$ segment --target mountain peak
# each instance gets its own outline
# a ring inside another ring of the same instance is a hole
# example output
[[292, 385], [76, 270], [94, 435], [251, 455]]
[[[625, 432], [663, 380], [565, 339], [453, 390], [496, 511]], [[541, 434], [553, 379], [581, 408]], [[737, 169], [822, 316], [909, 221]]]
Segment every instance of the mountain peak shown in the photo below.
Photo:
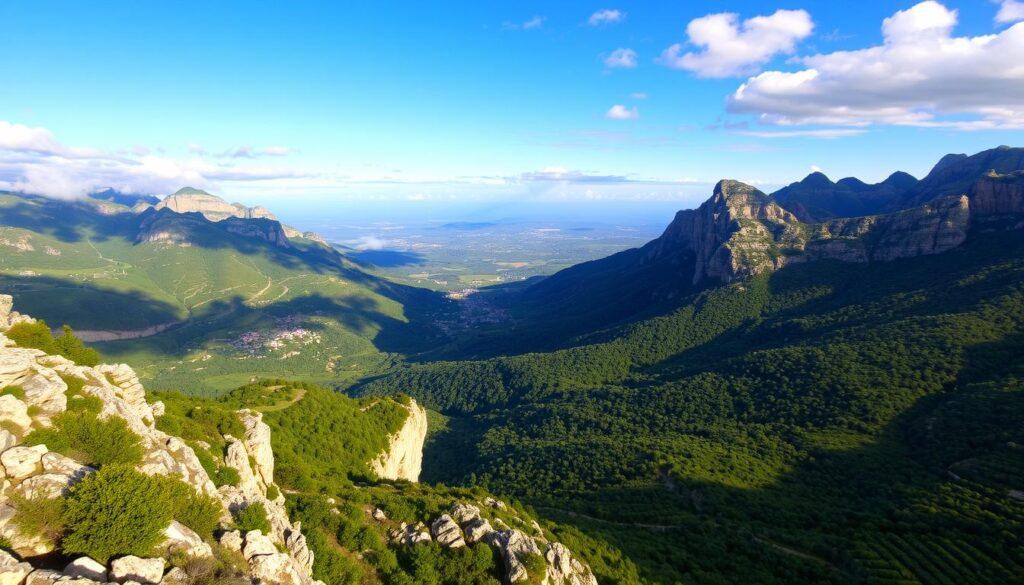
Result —
[[830, 187], [835, 184], [823, 173], [819, 171], [815, 171], [806, 176], [800, 183], [803, 186], [815, 188]]
[[194, 188], [189, 186], [186, 186], [181, 188], [170, 196], [194, 196], [198, 195], [202, 196], [211, 197], [218, 199], [220, 198], [207, 192], [203, 190]]

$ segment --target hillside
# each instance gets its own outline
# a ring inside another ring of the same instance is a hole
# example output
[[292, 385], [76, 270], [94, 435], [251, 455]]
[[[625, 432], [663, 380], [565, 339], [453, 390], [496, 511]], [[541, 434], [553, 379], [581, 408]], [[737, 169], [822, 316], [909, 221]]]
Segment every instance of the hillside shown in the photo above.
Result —
[[439, 298], [427, 291], [398, 286], [367, 274], [329, 247], [315, 240], [315, 234], [289, 236], [282, 225], [264, 214], [253, 219], [231, 216], [213, 222], [198, 211], [175, 212], [185, 203], [132, 210], [116, 204], [88, 199], [70, 202], [7, 193], [0, 196], [0, 287], [21, 297], [25, 310], [57, 324], [71, 324], [87, 341], [96, 342], [105, 355], [136, 365], [143, 380], [156, 382], [160, 388], [212, 393], [242, 384], [254, 376], [287, 376], [335, 384], [370, 373], [393, 360], [392, 353], [401, 353], [436, 336], [429, 313], [445, 309]]
[[400, 441], [410, 427], [423, 429], [425, 412], [408, 397], [357, 401], [313, 385], [274, 380], [243, 386], [213, 401], [168, 392], [148, 396], [131, 368], [125, 365], [82, 365], [74, 360], [94, 361], [95, 355], [77, 341], [51, 340], [46, 324], [13, 310], [11, 296], [0, 295], [0, 466], [5, 480], [0, 495], [0, 583], [122, 583], [195, 585], [206, 583], [278, 585], [456, 583], [487, 585], [520, 581], [596, 585], [592, 571], [555, 537], [556, 524], [542, 528], [524, 508], [497, 500], [482, 490], [460, 490], [414, 485], [415, 478], [401, 473], [388, 477], [374, 471], [379, 460], [406, 459], [422, 450], [422, 441]]
[[[1019, 583], [1024, 569], [1024, 521], [1021, 387], [1024, 338], [1024, 220], [1021, 175], [1017, 170], [976, 175], [966, 191], [895, 213], [806, 224], [767, 195], [740, 183], [724, 181], [701, 209], [680, 212], [662, 237], [644, 247], [565, 271], [529, 289], [517, 332], [542, 332], [538, 346], [561, 334], [561, 350], [404, 366], [357, 389], [365, 396], [405, 392], [447, 415], [445, 430], [428, 440], [424, 479], [485, 487], [518, 497], [550, 516], [573, 525], [638, 564], [641, 582], [724, 583], [746, 582]], [[609, 582], [631, 580], [610, 570]]]

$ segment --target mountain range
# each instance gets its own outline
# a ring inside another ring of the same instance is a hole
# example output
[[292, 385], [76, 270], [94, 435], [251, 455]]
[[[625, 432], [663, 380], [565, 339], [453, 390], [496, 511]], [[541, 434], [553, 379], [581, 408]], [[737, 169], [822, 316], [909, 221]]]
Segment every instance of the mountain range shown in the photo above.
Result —
[[[1024, 276], [1024, 149], [1000, 147], [972, 155], [945, 155], [921, 181], [898, 171], [874, 186], [849, 177], [835, 182], [817, 172], [770, 195], [739, 181], [722, 180], [699, 208], [679, 211], [658, 239], [541, 279], [483, 289], [471, 300], [503, 317], [487, 323], [461, 321], [462, 303], [367, 274], [341, 251], [283, 225], [270, 213], [187, 188], [157, 201], [109, 192], [71, 203], [11, 192], [0, 195], [0, 290], [15, 294], [19, 308], [54, 325], [68, 323], [104, 357], [132, 364], [150, 399], [166, 404], [166, 426], [209, 453], [214, 475], [223, 466], [235, 409], [257, 408], [271, 425], [287, 522], [297, 518], [315, 556], [311, 573], [349, 583], [469, 582], [730, 583], [1021, 583], [1024, 569]], [[511, 532], [471, 556], [437, 543], [470, 542], [483, 508], [490, 523], [507, 523]], [[411, 426], [405, 423], [408, 395], [429, 410]], [[394, 457], [367, 461], [388, 436]], [[418, 477], [381, 470], [423, 468]], [[51, 347], [78, 347], [65, 335]], [[278, 502], [264, 482], [261, 498]], [[469, 499], [478, 515], [461, 516]]]

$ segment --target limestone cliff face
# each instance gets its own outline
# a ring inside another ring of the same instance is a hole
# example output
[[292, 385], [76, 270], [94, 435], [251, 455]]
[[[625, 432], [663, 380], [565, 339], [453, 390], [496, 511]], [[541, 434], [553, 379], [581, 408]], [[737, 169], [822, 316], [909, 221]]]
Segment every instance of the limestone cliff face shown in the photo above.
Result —
[[721, 181], [716, 187], [713, 196], [696, 210], [680, 211], [661, 237], [644, 248], [646, 261], [653, 261], [676, 255], [692, 256], [695, 266], [692, 279], [695, 283], [707, 279], [726, 282], [778, 269], [787, 264], [826, 259], [854, 262], [888, 261], [903, 258], [942, 253], [958, 246], [966, 240], [971, 229], [1000, 219], [1017, 218], [1011, 225], [1017, 225], [1024, 210], [1024, 172], [1005, 175], [991, 173], [979, 179], [967, 193], [936, 198], [920, 206], [888, 214], [835, 219], [819, 223], [804, 223], [768, 196], [753, 187], [734, 181]]
[[290, 247], [289, 239], [281, 223], [271, 219], [250, 219], [228, 218], [217, 223], [227, 231], [241, 236], [263, 240], [280, 247]]
[[399, 479], [417, 482], [422, 468], [423, 450], [428, 425], [427, 421], [426, 410], [411, 398], [408, 407], [409, 415], [401, 429], [390, 438], [390, 444], [387, 450], [371, 463], [372, 468], [379, 478], [395, 480]]
[[[21, 558], [30, 559], [56, 551], [60, 545], [45, 534], [23, 534], [14, 521], [18, 501], [12, 496], [56, 498], [66, 495], [70, 487], [95, 471], [65, 455], [50, 451], [45, 445], [25, 446], [22, 441], [31, 430], [50, 427], [55, 416], [67, 411], [69, 400], [81, 400], [68, 395], [69, 382], [81, 387], [75, 393], [99, 400], [101, 418], [120, 418], [139, 439], [145, 455], [136, 470], [144, 474], [176, 476], [199, 492], [218, 498], [224, 507], [220, 541], [225, 547], [235, 549], [246, 557], [251, 582], [278, 585], [318, 585], [311, 577], [314, 559], [298, 524], [290, 522], [281, 494], [267, 498], [268, 488], [273, 482], [274, 459], [270, 444], [270, 430], [259, 413], [240, 411], [238, 416], [245, 429], [244, 437], [227, 437], [225, 463], [239, 471], [240, 484], [216, 487], [191, 446], [181, 439], [157, 429], [156, 422], [164, 410], [160, 402], [150, 404], [135, 372], [126, 364], [104, 364], [93, 367], [78, 366], [64, 357], [17, 345], [3, 333], [16, 323], [31, 322], [32, 318], [12, 311], [13, 301], [9, 295], [0, 295], [0, 388], [15, 386], [21, 391], [0, 396], [0, 535]], [[154, 550], [154, 558], [122, 557], [111, 562], [109, 575], [146, 575], [145, 584], [189, 582], [186, 566], [173, 566], [185, 551], [186, 556], [210, 556], [213, 550], [196, 532], [174, 521], [165, 530], [166, 541]], [[61, 573], [20, 562], [0, 550], [0, 583], [47, 583], [66, 580], [84, 565], [96, 575], [106, 575], [107, 567], [83, 556]], [[271, 527], [270, 534], [225, 532], [231, 521], [230, 511], [259, 502], [266, 507]], [[107, 580], [83, 578], [73, 582], [85, 585]]]
[[253, 219], [260, 218], [276, 220], [275, 216], [263, 207], [247, 207], [238, 203], [229, 203], [221, 198], [201, 190], [186, 187], [165, 198], [154, 206], [158, 209], [167, 208], [179, 213], [199, 212], [211, 221], [219, 221], [231, 217], [246, 219]]

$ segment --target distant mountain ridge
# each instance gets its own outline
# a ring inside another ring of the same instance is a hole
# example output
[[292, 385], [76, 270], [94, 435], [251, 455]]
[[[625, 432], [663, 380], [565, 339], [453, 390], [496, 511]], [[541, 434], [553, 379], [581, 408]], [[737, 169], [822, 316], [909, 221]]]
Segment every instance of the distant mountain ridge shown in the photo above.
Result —
[[[679, 211], [661, 236], [642, 247], [566, 269], [526, 289], [521, 298], [528, 305], [555, 316], [574, 315], [582, 323], [611, 322], [677, 296], [703, 283], [728, 282], [776, 270], [786, 265], [821, 260], [865, 263], [941, 253], [961, 245], [975, 229], [1024, 228], [1024, 149], [1001, 147], [972, 155], [945, 156], [921, 182], [905, 173], [895, 173], [881, 183], [872, 186], [851, 178], [834, 183], [818, 172], [771, 195], [738, 181], [724, 180], [717, 183], [711, 198], [696, 209]], [[854, 209], [880, 210], [869, 214], [853, 214]]]

